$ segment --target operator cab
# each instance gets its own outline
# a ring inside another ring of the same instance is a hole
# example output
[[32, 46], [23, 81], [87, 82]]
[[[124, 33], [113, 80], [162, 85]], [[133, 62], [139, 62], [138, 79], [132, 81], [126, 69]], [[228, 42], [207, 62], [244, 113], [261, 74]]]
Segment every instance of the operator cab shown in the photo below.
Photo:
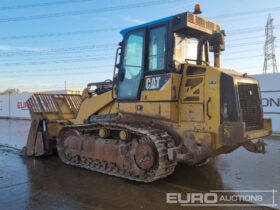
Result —
[[[120, 44], [121, 52], [120, 63], [116, 66], [118, 67], [117, 86], [116, 92], [118, 101], [138, 101], [140, 96], [144, 78], [148, 75], [152, 75], [171, 72], [176, 73], [180, 73], [182, 65], [186, 63], [202, 65], [209, 65], [209, 50], [214, 51], [215, 57], [215, 66], [219, 67], [219, 52], [224, 49], [223, 35], [220, 32], [220, 26], [204, 18], [198, 16], [195, 14], [200, 12], [193, 13], [187, 12], [126, 29], [121, 31], [124, 40]], [[160, 81], [150, 81], [149, 85], [155, 88], [160, 88]]]

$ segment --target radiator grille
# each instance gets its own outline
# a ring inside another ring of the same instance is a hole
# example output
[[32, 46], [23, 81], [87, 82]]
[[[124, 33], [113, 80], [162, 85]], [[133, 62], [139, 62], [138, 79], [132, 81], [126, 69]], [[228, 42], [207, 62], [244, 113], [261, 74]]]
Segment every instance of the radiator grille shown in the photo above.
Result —
[[246, 126], [246, 130], [258, 129], [261, 128], [262, 115], [261, 104], [260, 96], [259, 91], [258, 84], [238, 83], [238, 87], [240, 102], [241, 109], [242, 111], [243, 121], [245, 122]]

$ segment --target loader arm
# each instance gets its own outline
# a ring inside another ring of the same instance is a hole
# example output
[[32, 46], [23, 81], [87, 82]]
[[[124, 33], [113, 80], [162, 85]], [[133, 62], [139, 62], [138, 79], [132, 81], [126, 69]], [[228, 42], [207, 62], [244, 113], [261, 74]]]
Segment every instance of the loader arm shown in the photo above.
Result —
[[97, 113], [101, 110], [105, 108], [108, 108], [108, 113], [114, 105], [112, 95], [112, 90], [99, 95], [86, 97], [81, 104], [80, 108], [76, 117], [76, 118], [69, 120], [74, 124], [80, 124], [87, 123], [87, 119], [92, 115], [96, 114]]

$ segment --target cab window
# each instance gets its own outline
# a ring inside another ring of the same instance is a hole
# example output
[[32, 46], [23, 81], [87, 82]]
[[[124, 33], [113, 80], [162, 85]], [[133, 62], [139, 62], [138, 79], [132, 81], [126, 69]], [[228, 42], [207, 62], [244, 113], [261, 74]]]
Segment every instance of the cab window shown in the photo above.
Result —
[[[185, 63], [187, 62], [193, 64], [195, 64], [197, 59], [197, 49], [199, 41], [197, 38], [187, 36], [182, 34], [176, 33], [175, 34], [175, 41], [174, 56], [174, 60], [176, 67], [176, 68], [180, 69], [180, 65]], [[203, 51], [203, 61], [205, 61], [205, 57], [204, 50]]]
[[144, 37], [145, 31], [143, 30], [139, 30], [131, 33], [126, 40], [124, 54], [122, 69], [123, 69], [124, 77], [119, 83], [118, 94], [118, 99], [137, 99], [139, 87], [142, 75], [143, 69], [143, 57]]
[[167, 28], [166, 26], [162, 26], [150, 30], [149, 33], [149, 44], [148, 63], [148, 67], [149, 71], [163, 70], [165, 69], [166, 57], [166, 42], [167, 32]]

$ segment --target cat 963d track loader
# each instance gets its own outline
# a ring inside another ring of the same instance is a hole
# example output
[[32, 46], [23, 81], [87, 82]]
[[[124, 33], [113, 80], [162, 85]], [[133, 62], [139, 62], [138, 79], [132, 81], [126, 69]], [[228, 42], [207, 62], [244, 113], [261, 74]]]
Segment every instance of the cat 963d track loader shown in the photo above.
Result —
[[[145, 24], [122, 30], [123, 40], [119, 45], [116, 55], [116, 63], [112, 81], [108, 80], [104, 82], [88, 84], [82, 95], [42, 94], [34, 94], [28, 101], [28, 105], [32, 118], [32, 122], [26, 146], [22, 152], [29, 156], [37, 156], [57, 154], [64, 163], [94, 171], [143, 182], [150, 182], [172, 174], [178, 161], [189, 165], [200, 164], [220, 154], [228, 153], [241, 146], [252, 152], [265, 153], [265, 142], [259, 139], [271, 134], [271, 120], [263, 118], [263, 113], [258, 82], [245, 74], [240, 74], [232, 70], [227, 70], [220, 68], [220, 53], [225, 49], [224, 34], [219, 25], [198, 15], [201, 11], [197, 4], [194, 12], [186, 12]], [[214, 55], [210, 60], [210, 53]]]

